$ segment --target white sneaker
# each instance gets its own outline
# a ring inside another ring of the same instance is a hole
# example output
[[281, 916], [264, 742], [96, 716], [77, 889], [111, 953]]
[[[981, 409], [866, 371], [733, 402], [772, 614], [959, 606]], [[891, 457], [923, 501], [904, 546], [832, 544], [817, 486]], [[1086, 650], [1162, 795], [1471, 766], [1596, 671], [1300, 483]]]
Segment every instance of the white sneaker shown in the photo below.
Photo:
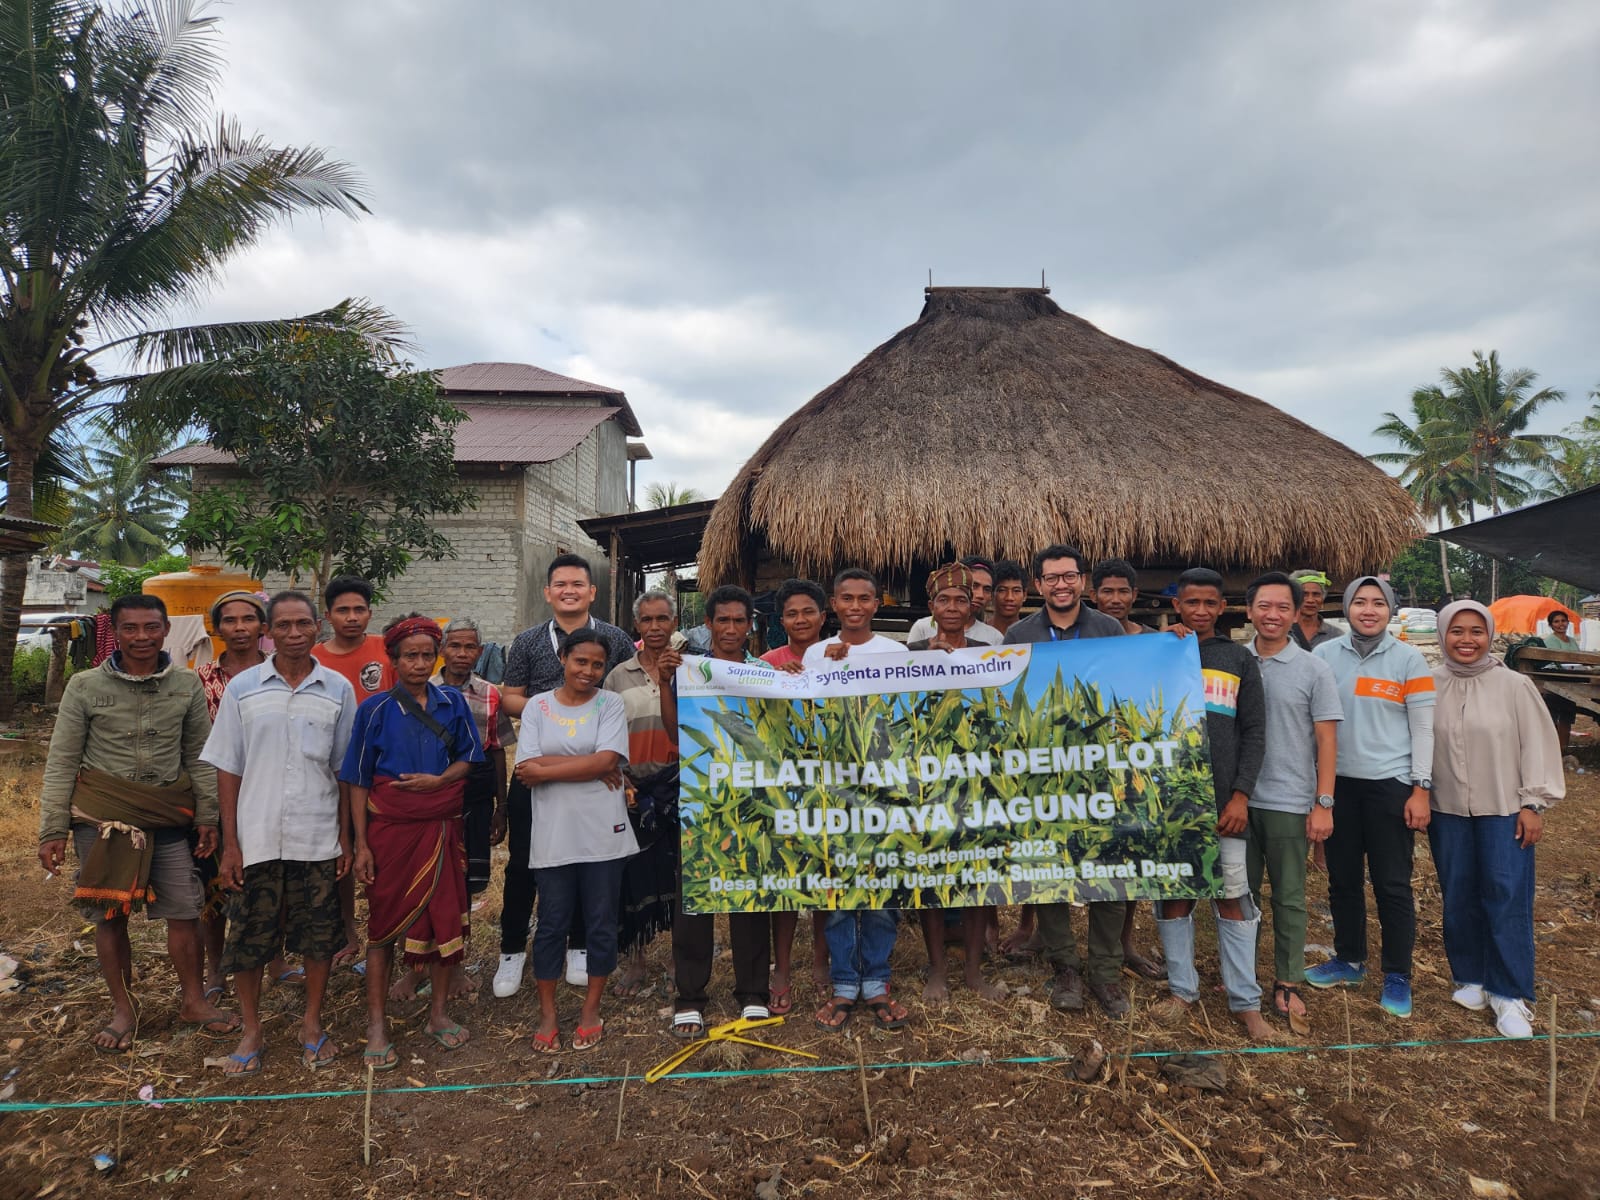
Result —
[[1481, 984], [1467, 983], [1459, 986], [1452, 994], [1452, 1000], [1459, 1005], [1471, 1011], [1481, 1011], [1488, 1007], [1489, 1001], [1487, 994]]
[[587, 950], [568, 950], [565, 980], [571, 985], [577, 987], [586, 987], [589, 979], [587, 964]]
[[498, 998], [505, 998], [514, 995], [519, 991], [524, 972], [527, 954], [524, 952], [512, 954], [502, 954], [499, 959], [499, 964], [492, 985], [493, 995]]
[[1532, 1037], [1531, 1015], [1523, 1001], [1519, 999], [1511, 999], [1488, 994], [1488, 1002], [1496, 1016], [1496, 1027], [1501, 1035], [1508, 1038], [1526, 1039]]

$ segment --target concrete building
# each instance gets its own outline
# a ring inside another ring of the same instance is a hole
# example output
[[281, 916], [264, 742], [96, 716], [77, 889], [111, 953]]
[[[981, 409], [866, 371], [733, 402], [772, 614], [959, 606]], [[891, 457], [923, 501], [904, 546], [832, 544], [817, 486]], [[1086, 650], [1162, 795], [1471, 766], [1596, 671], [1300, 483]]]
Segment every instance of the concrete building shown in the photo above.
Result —
[[[559, 553], [576, 552], [591, 560], [600, 594], [596, 611], [607, 612], [609, 576], [604, 550], [578, 525], [581, 519], [629, 511], [632, 501], [633, 462], [650, 456], [643, 444], [627, 440], [642, 433], [622, 391], [517, 363], [473, 363], [440, 371], [440, 388], [467, 416], [455, 434], [455, 462], [461, 478], [477, 494], [476, 510], [437, 519], [457, 556], [440, 562], [414, 561], [402, 577], [392, 582], [372, 624], [375, 631], [392, 615], [417, 610], [436, 617], [471, 616], [480, 622], [487, 640], [508, 643], [515, 633], [550, 615], [541, 593], [547, 564]], [[201, 445], [161, 458], [159, 465], [192, 467], [195, 492], [235, 477], [231, 457]], [[268, 589], [285, 586], [285, 579], [267, 579]]]

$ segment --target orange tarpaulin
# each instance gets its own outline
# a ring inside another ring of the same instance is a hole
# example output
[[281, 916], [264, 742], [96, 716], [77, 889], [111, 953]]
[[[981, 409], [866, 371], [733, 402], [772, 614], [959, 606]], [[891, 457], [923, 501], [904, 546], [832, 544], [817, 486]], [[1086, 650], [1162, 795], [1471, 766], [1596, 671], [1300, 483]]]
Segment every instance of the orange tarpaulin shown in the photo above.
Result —
[[1489, 606], [1498, 634], [1537, 634], [1539, 622], [1546, 620], [1551, 612], [1562, 612], [1567, 614], [1571, 622], [1570, 636], [1574, 636], [1580, 622], [1579, 617], [1568, 608], [1551, 598], [1532, 595], [1517, 595], [1502, 598]]

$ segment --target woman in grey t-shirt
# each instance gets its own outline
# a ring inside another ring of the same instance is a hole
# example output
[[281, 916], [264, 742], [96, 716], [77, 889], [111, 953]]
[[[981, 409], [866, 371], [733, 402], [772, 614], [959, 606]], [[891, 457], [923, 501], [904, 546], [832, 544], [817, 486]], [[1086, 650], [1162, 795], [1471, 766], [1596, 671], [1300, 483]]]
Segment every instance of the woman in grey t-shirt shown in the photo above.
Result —
[[532, 953], [542, 1017], [532, 1042], [534, 1050], [550, 1054], [560, 1049], [555, 997], [557, 984], [564, 972], [566, 940], [576, 910], [583, 911], [588, 947], [588, 984], [572, 1048], [586, 1051], [600, 1042], [605, 1024], [598, 1013], [607, 978], [617, 965], [618, 910], [623, 862], [639, 850], [627, 814], [619, 766], [627, 759], [628, 741], [625, 709], [620, 695], [599, 690], [607, 667], [607, 648], [599, 634], [585, 627], [568, 634], [559, 650], [565, 678], [561, 687], [531, 697], [522, 714], [514, 773], [532, 792], [532, 825], [529, 863], [537, 882], [539, 912]]

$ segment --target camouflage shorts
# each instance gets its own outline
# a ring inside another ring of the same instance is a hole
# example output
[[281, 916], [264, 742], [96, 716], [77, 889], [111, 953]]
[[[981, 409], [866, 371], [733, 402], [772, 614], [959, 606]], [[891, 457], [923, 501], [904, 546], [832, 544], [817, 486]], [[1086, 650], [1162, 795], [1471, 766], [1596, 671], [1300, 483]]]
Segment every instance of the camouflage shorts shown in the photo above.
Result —
[[223, 970], [228, 974], [262, 968], [283, 950], [315, 961], [331, 959], [344, 942], [335, 861], [315, 862], [272, 860], [244, 867], [242, 890], [230, 896]]

